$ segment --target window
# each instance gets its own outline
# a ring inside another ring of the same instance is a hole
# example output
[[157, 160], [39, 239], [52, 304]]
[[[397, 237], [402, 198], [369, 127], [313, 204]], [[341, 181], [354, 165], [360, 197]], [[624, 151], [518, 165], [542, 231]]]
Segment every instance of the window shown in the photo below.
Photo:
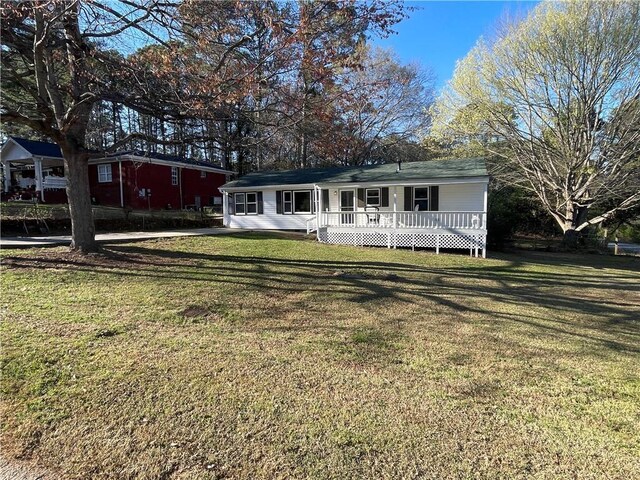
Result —
[[417, 188], [417, 186], [414, 190], [414, 210], [419, 211], [429, 211], [429, 187], [423, 187]]
[[283, 213], [288, 214], [289, 214], [293, 213], [293, 209], [292, 192], [290, 191], [284, 191], [283, 194]]
[[200, 171], [200, 178], [206, 178], [207, 176], [207, 172], [205, 171]]
[[248, 192], [244, 193], [234, 193], [235, 215], [254, 215], [258, 214], [258, 200], [259, 200], [257, 192]]
[[258, 208], [257, 193], [253, 192], [254, 193], [247, 193], [245, 194], [246, 206], [246, 214], [257, 214], [258, 212]]
[[178, 167], [171, 167], [171, 184], [174, 186], [178, 185]]
[[237, 215], [242, 215], [246, 214], [245, 207], [245, 194], [243, 193], [235, 193], [234, 195], [235, 213]]
[[293, 193], [294, 213], [311, 213], [311, 191], [294, 191]]
[[380, 190], [379, 188], [376, 188], [372, 189], [366, 189], [366, 206], [380, 206]]
[[98, 178], [98, 183], [105, 183], [112, 182], [112, 173], [111, 164], [97, 164]]

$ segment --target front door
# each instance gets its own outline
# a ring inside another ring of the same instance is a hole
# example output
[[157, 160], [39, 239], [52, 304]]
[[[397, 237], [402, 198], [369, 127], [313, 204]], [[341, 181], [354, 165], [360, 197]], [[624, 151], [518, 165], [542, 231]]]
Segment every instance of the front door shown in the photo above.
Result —
[[[354, 212], [355, 210], [355, 190], [340, 190], [340, 212]], [[341, 214], [341, 225], [354, 225], [355, 215], [353, 213], [349, 214]]]

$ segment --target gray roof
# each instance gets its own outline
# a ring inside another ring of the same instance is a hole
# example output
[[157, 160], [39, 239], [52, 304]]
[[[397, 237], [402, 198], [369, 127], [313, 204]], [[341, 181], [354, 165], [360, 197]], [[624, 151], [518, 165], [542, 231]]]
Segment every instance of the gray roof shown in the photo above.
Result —
[[356, 167], [338, 167], [303, 169], [280, 171], [265, 171], [248, 174], [236, 180], [226, 183], [222, 188], [238, 188], [285, 185], [339, 183], [398, 183], [445, 178], [481, 177], [487, 175], [485, 160], [481, 158], [469, 158], [465, 159], [444, 159], [414, 162], [403, 162], [399, 173], [397, 163]]

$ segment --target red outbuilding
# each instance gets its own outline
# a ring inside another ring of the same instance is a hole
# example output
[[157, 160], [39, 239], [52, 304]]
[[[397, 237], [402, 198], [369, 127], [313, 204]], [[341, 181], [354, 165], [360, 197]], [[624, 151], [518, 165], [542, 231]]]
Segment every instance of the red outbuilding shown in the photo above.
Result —
[[[222, 194], [218, 188], [228, 181], [233, 172], [217, 167], [211, 163], [189, 160], [162, 154], [137, 151], [127, 151], [104, 156], [95, 153], [89, 161], [89, 183], [93, 203], [101, 205], [137, 209], [190, 209], [197, 210], [205, 206], [222, 206]], [[44, 203], [66, 203], [66, 181], [61, 151], [58, 146], [52, 143], [9, 137], [0, 151], [0, 158], [3, 168], [3, 198], [35, 199]]]

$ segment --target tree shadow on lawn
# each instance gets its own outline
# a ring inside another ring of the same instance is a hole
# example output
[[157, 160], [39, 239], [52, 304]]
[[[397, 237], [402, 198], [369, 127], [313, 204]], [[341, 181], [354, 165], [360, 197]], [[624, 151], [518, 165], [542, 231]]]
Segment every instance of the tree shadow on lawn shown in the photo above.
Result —
[[[497, 328], [500, 322], [514, 322], [533, 329], [539, 335], [564, 335], [595, 342], [609, 349], [637, 354], [640, 337], [640, 302], [636, 301], [640, 287], [640, 275], [620, 273], [588, 276], [581, 271], [554, 273], [527, 270], [528, 265], [559, 266], [568, 261], [564, 256], [559, 259], [551, 255], [525, 256], [504, 255], [501, 259], [510, 263], [503, 265], [489, 265], [479, 260], [468, 265], [434, 267], [387, 262], [308, 260], [214, 254], [157, 249], [136, 245], [119, 245], [106, 248], [104, 255], [68, 257], [64, 256], [6, 257], [3, 263], [9, 268], [54, 268], [105, 274], [233, 285], [245, 290], [293, 293], [310, 290], [318, 295], [345, 295], [351, 303], [385, 305], [392, 301], [404, 304], [419, 304], [430, 301], [446, 309], [457, 321], [469, 322], [469, 314], [485, 315], [494, 320]], [[538, 307], [574, 314], [576, 322], [565, 321], [558, 315], [543, 317], [533, 314]], [[494, 308], [500, 305], [519, 306], [517, 315]], [[565, 264], [573, 268], [588, 266], [583, 258], [580, 262]], [[596, 298], [575, 294], [597, 290]], [[596, 257], [596, 263], [604, 268], [605, 263]]]

